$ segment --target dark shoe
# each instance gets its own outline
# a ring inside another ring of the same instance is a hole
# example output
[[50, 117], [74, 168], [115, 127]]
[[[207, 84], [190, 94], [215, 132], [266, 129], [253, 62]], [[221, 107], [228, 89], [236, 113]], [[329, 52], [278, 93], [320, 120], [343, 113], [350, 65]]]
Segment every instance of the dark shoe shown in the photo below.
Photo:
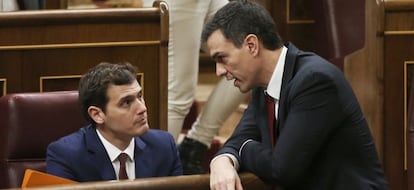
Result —
[[185, 175], [200, 174], [204, 174], [205, 172], [204, 168], [203, 167], [203, 163], [207, 149], [207, 146], [203, 144], [198, 141], [185, 137], [183, 141], [178, 145], [178, 149], [180, 153], [180, 157], [183, 167], [183, 174]]

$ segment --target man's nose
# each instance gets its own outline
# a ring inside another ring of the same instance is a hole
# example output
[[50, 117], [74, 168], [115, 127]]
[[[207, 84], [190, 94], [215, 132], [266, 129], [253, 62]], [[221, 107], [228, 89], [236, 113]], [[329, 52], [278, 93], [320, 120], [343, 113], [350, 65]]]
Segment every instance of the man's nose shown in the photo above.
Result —
[[227, 72], [223, 65], [219, 63], [216, 63], [216, 75], [219, 76], [225, 76]]
[[138, 110], [137, 108], [138, 112], [144, 112], [148, 109], [147, 108], [145, 104], [145, 101], [142, 99], [137, 98], [136, 100], [137, 104], [136, 103]]

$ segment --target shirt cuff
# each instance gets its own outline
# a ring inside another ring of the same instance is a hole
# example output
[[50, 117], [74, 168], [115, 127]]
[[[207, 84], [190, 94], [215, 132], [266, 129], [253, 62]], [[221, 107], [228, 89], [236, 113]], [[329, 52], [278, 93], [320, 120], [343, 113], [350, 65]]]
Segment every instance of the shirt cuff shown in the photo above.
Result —
[[226, 156], [224, 157], [228, 157], [233, 163], [233, 165], [236, 171], [238, 171], [240, 166], [238, 161], [236, 157], [233, 155], [229, 153], [223, 153], [225, 154], [221, 154], [215, 157], [211, 160], [210, 164], [216, 160], [216, 159]]

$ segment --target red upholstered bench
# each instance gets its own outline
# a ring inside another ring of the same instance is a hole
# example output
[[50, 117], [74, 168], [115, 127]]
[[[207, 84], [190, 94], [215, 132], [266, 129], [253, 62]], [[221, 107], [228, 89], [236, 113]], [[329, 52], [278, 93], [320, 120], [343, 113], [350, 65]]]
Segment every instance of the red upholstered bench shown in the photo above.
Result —
[[46, 168], [45, 162], [46, 148], [49, 143], [65, 135], [75, 131], [87, 123], [81, 114], [78, 104], [78, 91], [60, 91], [62, 92], [25, 93], [8, 94], [0, 98], [0, 189], [20, 187], [26, 169], [32, 169], [45, 172]]

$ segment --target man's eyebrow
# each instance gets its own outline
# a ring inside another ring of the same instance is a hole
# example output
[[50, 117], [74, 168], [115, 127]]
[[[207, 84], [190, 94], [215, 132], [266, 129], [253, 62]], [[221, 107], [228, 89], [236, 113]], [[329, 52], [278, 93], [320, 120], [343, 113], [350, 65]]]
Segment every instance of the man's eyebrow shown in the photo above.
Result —
[[119, 99], [119, 102], [125, 102], [123, 101], [133, 98], [131, 97], [136, 97], [133, 95], [127, 95]]
[[136, 98], [138, 95], [142, 94], [142, 90], [141, 90], [136, 93], [127, 95], [119, 99], [119, 102], [123, 102], [123, 101]]
[[210, 57], [214, 60], [216, 60], [219, 55], [219, 52], [216, 52]]

